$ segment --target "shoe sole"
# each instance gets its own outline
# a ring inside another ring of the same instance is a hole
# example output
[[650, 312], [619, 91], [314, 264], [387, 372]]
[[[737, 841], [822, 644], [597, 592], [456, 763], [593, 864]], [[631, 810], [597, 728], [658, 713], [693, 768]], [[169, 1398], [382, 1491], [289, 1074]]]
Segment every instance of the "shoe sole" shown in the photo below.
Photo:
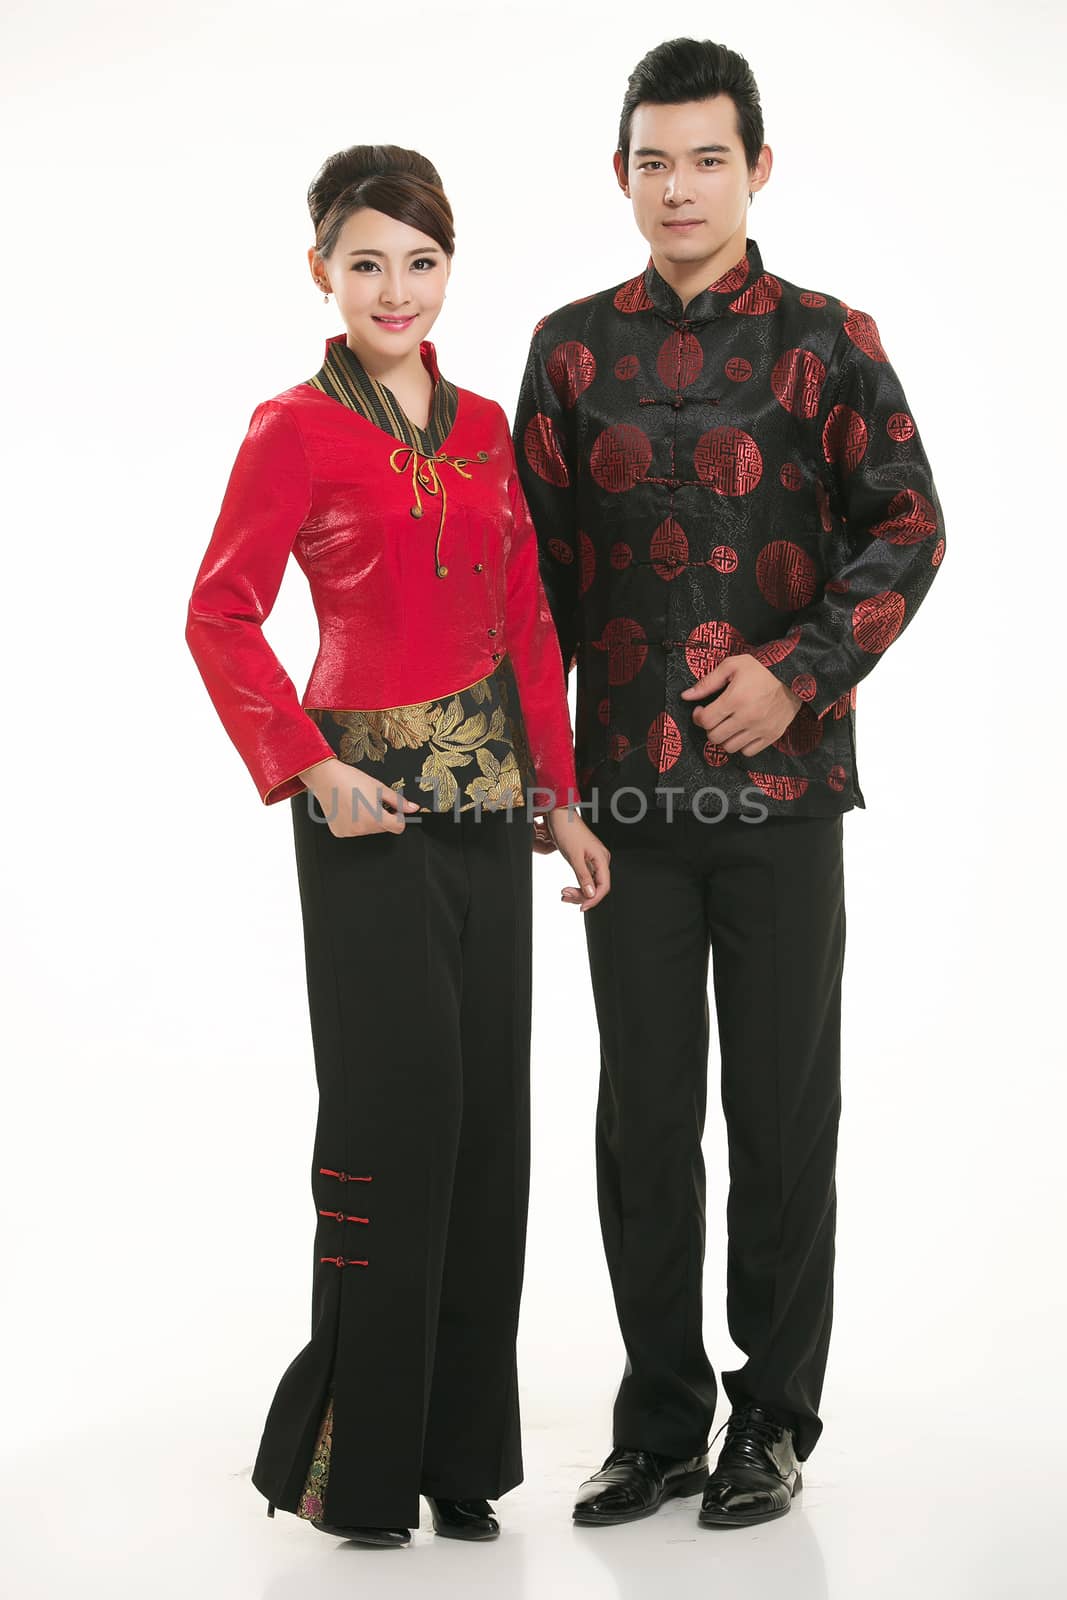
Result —
[[790, 1495], [790, 1500], [782, 1507], [773, 1511], [745, 1517], [726, 1515], [718, 1517], [703, 1510], [698, 1514], [698, 1524], [703, 1527], [721, 1529], [749, 1527], [780, 1518], [790, 1512], [792, 1499], [801, 1491], [803, 1486], [802, 1475], [798, 1474]]
[[410, 1538], [405, 1542], [374, 1537], [367, 1532], [322, 1524], [309, 1519], [316, 1530], [343, 1541], [354, 1543], [371, 1548], [408, 1548], [412, 1542]]
[[[412, 1542], [410, 1538], [405, 1542], [359, 1536], [355, 1533], [336, 1528], [330, 1525], [325, 1525], [313, 1519], [307, 1519], [314, 1528], [346, 1542], [351, 1542], [374, 1548], [408, 1548]], [[275, 1518], [276, 1504], [269, 1501], [266, 1514], [270, 1518]]]
[[463, 1532], [450, 1530], [436, 1527], [434, 1531], [436, 1536], [468, 1542], [486, 1542], [494, 1540], [500, 1537], [500, 1529], [489, 1532]]
[[575, 1524], [582, 1526], [615, 1526], [650, 1516], [656, 1513], [667, 1500], [690, 1497], [701, 1493], [710, 1475], [710, 1469], [705, 1468], [689, 1474], [670, 1486], [653, 1505], [636, 1511], [611, 1515], [588, 1515], [575, 1508], [572, 1518]]

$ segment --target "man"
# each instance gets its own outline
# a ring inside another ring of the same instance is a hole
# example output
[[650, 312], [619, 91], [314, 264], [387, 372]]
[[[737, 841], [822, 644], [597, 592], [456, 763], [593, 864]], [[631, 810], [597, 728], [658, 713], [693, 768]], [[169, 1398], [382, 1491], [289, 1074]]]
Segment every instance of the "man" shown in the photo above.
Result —
[[[522, 481], [539, 533], [543, 576], [566, 663], [578, 662], [576, 741], [583, 807], [612, 852], [613, 892], [585, 921], [603, 1058], [596, 1139], [602, 1232], [628, 1361], [615, 1406], [613, 1452], [580, 1492], [574, 1519], [603, 1525], [649, 1514], [671, 1495], [703, 1493], [700, 1521], [710, 1527], [749, 1525], [786, 1513], [822, 1427], [818, 1413], [831, 1324], [840, 1079], [840, 997], [845, 934], [841, 815], [862, 806], [854, 733], [857, 685], [912, 619], [944, 556], [940, 508], [917, 430], [872, 318], [827, 294], [802, 290], [766, 269], [746, 227], [749, 203], [772, 174], [757, 88], [747, 62], [724, 46], [680, 38], [657, 47], [634, 70], [624, 102], [614, 170], [652, 254], [643, 274], [553, 313], [535, 330], [515, 427]], [[727, 1316], [731, 1337], [747, 1359], [721, 1378], [732, 1409], [716, 1468], [708, 1477], [708, 1438], [718, 1391], [702, 1342], [704, 1174], [700, 1143], [706, 1102], [709, 952], [712, 959], [730, 1165]]]

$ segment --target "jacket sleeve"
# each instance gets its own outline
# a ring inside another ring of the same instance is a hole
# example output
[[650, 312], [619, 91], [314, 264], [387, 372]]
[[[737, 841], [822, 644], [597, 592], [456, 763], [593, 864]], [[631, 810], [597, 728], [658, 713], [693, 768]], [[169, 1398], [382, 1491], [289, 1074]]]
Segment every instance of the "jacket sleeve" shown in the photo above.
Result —
[[520, 480], [506, 417], [500, 413], [510, 464], [507, 487], [510, 506], [510, 535], [505, 557], [505, 636], [508, 641], [537, 787], [551, 794], [535, 796], [533, 809], [540, 812], [578, 802], [573, 742], [563, 665], [553, 619], [539, 569], [537, 537]]
[[565, 677], [569, 675], [578, 644], [581, 564], [581, 539], [577, 525], [573, 425], [550, 379], [543, 352], [542, 335], [539, 329], [533, 336], [521, 388], [515, 423], [515, 446], [520, 482], [536, 532], [542, 581], [558, 637]]
[[305, 786], [296, 773], [335, 754], [322, 734], [301, 707], [296, 689], [264, 636], [261, 627], [273, 608], [291, 550], [310, 505], [310, 479], [297, 426], [281, 404], [269, 400], [256, 407], [230, 475], [222, 505], [189, 600], [185, 637], [221, 721], [247, 767], [265, 805], [299, 794]]
[[900, 383], [884, 353], [873, 318], [852, 309], [837, 340], [816, 418], [817, 486], [826, 538], [834, 540], [828, 555], [829, 572], [822, 596], [793, 616], [787, 637], [752, 652], [820, 718], [852, 691], [909, 623], [935, 578], [945, 550], [941, 511], [930, 468]]

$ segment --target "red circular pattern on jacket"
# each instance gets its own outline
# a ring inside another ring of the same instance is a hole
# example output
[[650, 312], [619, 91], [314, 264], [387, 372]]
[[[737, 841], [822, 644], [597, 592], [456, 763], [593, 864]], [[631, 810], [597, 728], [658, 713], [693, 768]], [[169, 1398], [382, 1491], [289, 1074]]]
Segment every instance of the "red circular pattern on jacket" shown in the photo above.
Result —
[[547, 375], [559, 400], [565, 407], [572, 408], [594, 379], [596, 374], [596, 361], [592, 352], [579, 341], [568, 341], [556, 346], [546, 364]]
[[906, 442], [914, 436], [916, 430], [913, 420], [907, 412], [895, 412], [887, 419], [886, 430], [890, 438], [899, 443]]
[[560, 443], [551, 418], [541, 413], [535, 413], [529, 420], [524, 433], [524, 451], [529, 465], [543, 480], [557, 487], [567, 487], [570, 482], [570, 476]]
[[721, 427], [710, 430], [700, 437], [694, 453], [696, 471], [701, 480], [722, 494], [734, 496], [748, 494], [759, 483], [763, 469], [762, 457], [757, 443], [747, 432], [731, 427]]
[[730, 759], [731, 754], [708, 738], [703, 746], [703, 757], [708, 766], [719, 767], [726, 765]]
[[850, 309], [844, 324], [844, 331], [854, 345], [875, 362], [886, 362], [888, 358], [881, 343], [878, 329], [873, 318], [864, 312]]
[[904, 622], [906, 605], [903, 595], [893, 590], [886, 590], [860, 601], [854, 609], [852, 619], [853, 636], [857, 645], [867, 653], [878, 654], [885, 650], [897, 636]]
[[936, 568], [941, 564], [945, 552], [946, 544], [944, 538], [940, 538], [937, 542], [931, 555], [931, 565]]
[[754, 648], [750, 652], [756, 659], [769, 668], [787, 659], [796, 647], [801, 629], [795, 628], [785, 638], [773, 640]]
[[699, 624], [689, 635], [685, 649], [686, 662], [695, 679], [699, 679], [709, 673], [723, 660], [729, 656], [747, 653], [748, 649], [747, 643], [738, 630], [729, 623], [716, 620]]
[[608, 754], [610, 759], [620, 763], [628, 753], [631, 747], [628, 738], [623, 734], [617, 733], [610, 736], [608, 742]]
[[795, 611], [807, 605], [814, 597], [817, 586], [817, 575], [814, 561], [799, 545], [787, 540], [772, 540], [761, 549], [756, 559], [756, 581], [763, 598], [776, 609]]
[[708, 286], [709, 292], [724, 294], [731, 294], [742, 288], [748, 278], [750, 271], [750, 263], [747, 253], [743, 258], [718, 279]]
[[620, 540], [612, 546], [609, 555], [609, 562], [612, 568], [617, 571], [625, 570], [631, 563], [633, 558], [631, 546]]
[[704, 358], [701, 344], [691, 333], [674, 331], [666, 338], [657, 356], [657, 373], [666, 387], [679, 391], [691, 385], [702, 371]]
[[591, 447], [589, 462], [590, 473], [597, 484], [610, 493], [619, 493], [627, 491], [644, 478], [652, 461], [652, 446], [647, 436], [640, 428], [627, 424], [618, 424], [604, 429]]
[[547, 321], [547, 315], [538, 320], [534, 327], [532, 337], [535, 337], [544, 327]]
[[783, 487], [791, 491], [797, 491], [802, 487], [803, 477], [800, 467], [794, 463], [785, 463], [780, 470], [779, 478]]
[[782, 284], [769, 273], [765, 273], [731, 303], [730, 310], [735, 313], [745, 315], [762, 315], [774, 311], [780, 302], [782, 294]]
[[820, 293], [808, 291], [803, 291], [799, 297], [800, 304], [808, 308], [819, 308], [826, 305], [826, 297]]
[[707, 564], [721, 574], [729, 574], [737, 570], [738, 558], [736, 550], [729, 546], [721, 545], [713, 548]]
[[907, 488], [898, 492], [889, 503], [887, 519], [871, 527], [870, 532], [873, 536], [883, 538], [896, 545], [910, 545], [920, 542], [935, 532], [937, 528], [937, 518], [932, 504], [916, 490]]
[[868, 437], [866, 423], [858, 413], [847, 405], [839, 404], [832, 409], [824, 426], [822, 441], [824, 456], [830, 465], [842, 462], [846, 471], [853, 471], [862, 459], [866, 450]]
[[610, 620], [603, 632], [601, 643], [608, 651], [608, 683], [613, 686], [618, 686], [632, 681], [644, 665], [648, 650], [645, 632], [641, 625], [632, 619], [621, 617]]
[[756, 772], [749, 770], [748, 776], [768, 797], [778, 801], [790, 801], [802, 797], [809, 785], [809, 778], [789, 775], [779, 775]]
[[798, 698], [806, 702], [814, 698], [817, 691], [816, 679], [810, 674], [798, 674], [792, 681], [790, 685], [791, 692]]
[[664, 580], [671, 580], [679, 576], [689, 561], [689, 544], [685, 532], [674, 519], [668, 518], [655, 529], [650, 542], [650, 556], [655, 572]]
[[815, 498], [822, 531], [828, 533], [832, 531], [833, 525], [829, 494], [825, 484], [820, 480], [816, 480], [815, 489]]
[[619, 358], [616, 362], [614, 368], [614, 374], [620, 381], [628, 381], [634, 378], [640, 370], [640, 362], [638, 356], [630, 354]]
[[773, 747], [788, 756], [805, 757], [819, 746], [823, 739], [825, 731], [824, 723], [814, 715], [805, 704], [800, 709], [781, 737], [773, 742]]
[[580, 562], [579, 595], [584, 594], [592, 584], [595, 575], [596, 561], [595, 549], [591, 540], [584, 531], [579, 531], [579, 558]]
[[739, 383], [747, 381], [751, 378], [753, 369], [750, 361], [743, 357], [732, 357], [726, 363], [724, 369], [725, 374], [731, 381]]
[[800, 419], [810, 420], [816, 416], [822, 389], [826, 376], [826, 366], [813, 352], [800, 348], [793, 348], [784, 352], [776, 362], [771, 374], [771, 388], [777, 400], [787, 412]]
[[844, 767], [838, 764], [832, 767], [827, 775], [827, 785], [836, 792], [841, 792], [845, 787], [847, 780], [847, 774]]
[[630, 314], [652, 309], [653, 303], [646, 292], [643, 274], [630, 280], [619, 288], [614, 297], [613, 303], [616, 309], [623, 313]]
[[598, 721], [605, 727], [609, 724], [611, 717], [611, 697], [605, 696], [598, 702], [597, 713]]
[[682, 738], [677, 723], [667, 712], [660, 712], [649, 728], [646, 740], [646, 749], [650, 762], [660, 774], [667, 772], [678, 760], [682, 751]]
[[563, 540], [551, 537], [548, 541], [548, 549], [553, 558], [561, 564], [568, 565], [573, 563], [574, 557], [573, 548]]

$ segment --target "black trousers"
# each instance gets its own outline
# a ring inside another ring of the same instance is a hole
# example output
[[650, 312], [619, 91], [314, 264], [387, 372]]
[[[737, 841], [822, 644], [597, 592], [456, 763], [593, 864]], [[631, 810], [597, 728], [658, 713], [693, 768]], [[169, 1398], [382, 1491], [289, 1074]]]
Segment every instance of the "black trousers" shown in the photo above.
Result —
[[279, 1508], [297, 1511], [325, 1405], [333, 1397], [332, 1449], [322, 1517], [334, 1525], [418, 1526], [420, 1493], [457, 1498], [499, 1496], [522, 1480], [515, 1346], [525, 1247], [529, 1174], [529, 1058], [531, 979], [531, 825], [523, 811], [424, 815], [401, 834], [338, 839], [327, 829], [318, 802], [304, 793], [291, 800], [319, 1103], [311, 1179], [316, 1216], [311, 1339], [283, 1375], [268, 1414], [252, 1481]]
[[835, 1168], [840, 1102], [840, 1003], [845, 931], [841, 817], [705, 822], [685, 811], [669, 819], [652, 807], [642, 821], [618, 821], [607, 810], [593, 825], [612, 851], [612, 893], [584, 920], [602, 1047], [597, 1130], [598, 1189], [603, 1237], [627, 1359], [614, 1413], [614, 1443], [684, 1457], [706, 1450], [718, 1392], [702, 1338], [702, 1274], [705, 1240], [705, 1172], [700, 1143], [705, 1119], [709, 1040], [708, 967], [711, 952], [729, 1158], [727, 1316], [730, 1336], [747, 1360], [721, 1376], [731, 1403], [759, 1402], [793, 1424], [798, 1456], [807, 1457], [822, 1429], [818, 1414], [831, 1326], [836, 1202]]

